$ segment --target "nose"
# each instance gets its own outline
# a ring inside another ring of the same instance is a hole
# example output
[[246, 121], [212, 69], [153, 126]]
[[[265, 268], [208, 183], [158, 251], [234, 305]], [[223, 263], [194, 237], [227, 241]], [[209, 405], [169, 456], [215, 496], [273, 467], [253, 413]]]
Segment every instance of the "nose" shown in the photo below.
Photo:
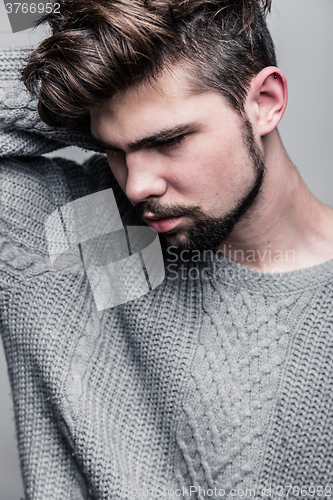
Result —
[[129, 200], [134, 204], [145, 201], [149, 197], [160, 197], [167, 191], [167, 182], [165, 177], [163, 174], [163, 165], [156, 159], [155, 155], [146, 154], [141, 151], [137, 152], [134, 152], [127, 155], [127, 175], [125, 193]]

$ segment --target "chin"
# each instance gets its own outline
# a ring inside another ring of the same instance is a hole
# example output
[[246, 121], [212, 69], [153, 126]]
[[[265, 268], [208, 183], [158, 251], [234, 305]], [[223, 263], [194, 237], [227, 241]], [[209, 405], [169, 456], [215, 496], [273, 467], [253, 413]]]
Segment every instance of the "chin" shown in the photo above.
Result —
[[184, 251], [182, 250], [195, 251], [214, 250], [218, 245], [214, 245], [210, 242], [206, 240], [204, 241], [197, 241], [196, 239], [192, 240], [189, 234], [183, 234], [185, 233], [177, 234], [173, 234], [161, 233], [160, 235], [163, 243], [166, 247], [171, 246], [175, 247], [179, 252]]
[[189, 247], [190, 243], [189, 235], [183, 231], [182, 232], [178, 231], [179, 232], [171, 233], [172, 234], [166, 233], [162, 233], [163, 238], [165, 239], [168, 244], [176, 247], [180, 249], [184, 249]]

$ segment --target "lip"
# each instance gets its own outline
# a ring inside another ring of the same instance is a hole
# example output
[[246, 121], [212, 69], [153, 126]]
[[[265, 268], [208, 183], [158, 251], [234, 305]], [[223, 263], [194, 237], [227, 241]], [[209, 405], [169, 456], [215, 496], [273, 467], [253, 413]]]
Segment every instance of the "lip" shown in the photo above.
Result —
[[173, 229], [179, 222], [181, 218], [181, 217], [162, 218], [152, 217], [145, 217], [145, 219], [150, 227], [160, 233], [169, 231]]

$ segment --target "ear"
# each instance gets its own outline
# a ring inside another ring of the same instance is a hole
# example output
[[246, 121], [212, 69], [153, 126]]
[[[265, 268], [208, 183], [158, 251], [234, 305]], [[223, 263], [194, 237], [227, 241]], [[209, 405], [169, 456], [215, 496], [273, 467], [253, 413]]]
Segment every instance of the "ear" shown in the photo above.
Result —
[[287, 103], [287, 85], [286, 78], [283, 72], [276, 67], [266, 67], [257, 75], [252, 79], [245, 105], [245, 110], [256, 132], [260, 137], [268, 134], [274, 130], [283, 116]]

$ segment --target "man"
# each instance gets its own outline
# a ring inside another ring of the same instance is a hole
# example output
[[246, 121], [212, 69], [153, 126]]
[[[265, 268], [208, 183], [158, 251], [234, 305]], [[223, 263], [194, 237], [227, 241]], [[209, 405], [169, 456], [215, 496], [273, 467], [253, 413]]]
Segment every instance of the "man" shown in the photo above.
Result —
[[[39, 122], [34, 100], [29, 100], [25, 91], [13, 89], [12, 65], [22, 63], [17, 54], [7, 54], [8, 68], [4, 67], [3, 139], [1, 218], [1, 297], [3, 336], [13, 391], [20, 454], [27, 498], [74, 498], [245, 497], [329, 496], [332, 492], [332, 337], [333, 213], [310, 194], [285, 151], [276, 129], [285, 109], [287, 96], [285, 77], [276, 65], [273, 45], [263, 17], [269, 3], [246, 1], [61, 1], [60, 12], [47, 15], [53, 34], [33, 52], [22, 74], [24, 83], [39, 99], [39, 114], [49, 127]], [[165, 238], [166, 278], [159, 287], [139, 299], [101, 312], [97, 310], [85, 272], [60, 273], [50, 268], [43, 224], [58, 206], [113, 187], [124, 225], [138, 224], [136, 215]], [[95, 156], [83, 168], [60, 159], [49, 160], [39, 155], [68, 143], [105, 148], [107, 157]]]

